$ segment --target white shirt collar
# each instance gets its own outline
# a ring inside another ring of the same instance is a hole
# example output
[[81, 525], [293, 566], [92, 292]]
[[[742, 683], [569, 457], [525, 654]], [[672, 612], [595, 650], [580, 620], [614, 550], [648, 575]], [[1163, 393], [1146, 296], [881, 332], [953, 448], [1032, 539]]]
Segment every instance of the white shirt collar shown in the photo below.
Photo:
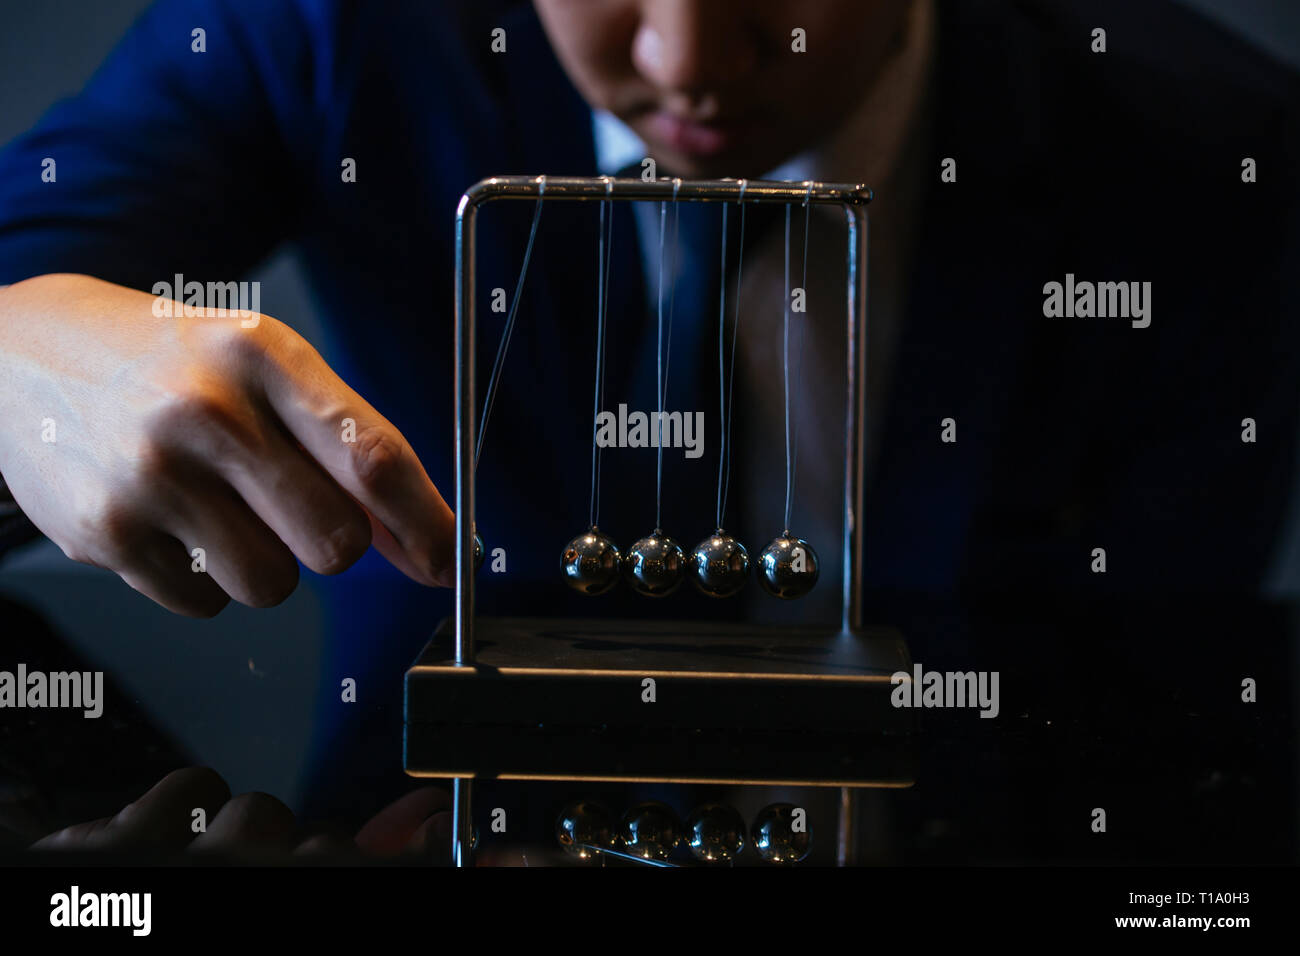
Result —
[[646, 146], [633, 130], [610, 112], [602, 110], [593, 110], [592, 118], [597, 168], [601, 175], [612, 175], [627, 166], [640, 163], [648, 154]]

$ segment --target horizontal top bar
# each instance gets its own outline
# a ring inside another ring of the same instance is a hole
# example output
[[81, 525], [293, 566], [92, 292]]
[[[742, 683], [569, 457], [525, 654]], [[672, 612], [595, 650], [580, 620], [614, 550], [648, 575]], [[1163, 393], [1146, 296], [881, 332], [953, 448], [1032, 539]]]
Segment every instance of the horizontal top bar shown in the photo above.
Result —
[[471, 186], [462, 197], [460, 211], [497, 199], [545, 199], [597, 201], [607, 198], [621, 200], [668, 200], [718, 202], [805, 203], [862, 206], [872, 201], [872, 191], [863, 184], [724, 179], [702, 180], [663, 178], [647, 182], [639, 178], [536, 176], [500, 176], [483, 179]]

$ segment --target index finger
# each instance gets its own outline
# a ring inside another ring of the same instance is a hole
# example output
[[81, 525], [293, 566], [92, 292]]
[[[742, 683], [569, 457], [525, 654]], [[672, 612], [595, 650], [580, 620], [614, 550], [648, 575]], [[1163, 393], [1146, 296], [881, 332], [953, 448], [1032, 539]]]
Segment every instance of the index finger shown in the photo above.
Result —
[[310, 344], [286, 327], [278, 361], [269, 364], [262, 374], [262, 389], [277, 416], [304, 448], [370, 515], [384, 532], [373, 535], [374, 546], [392, 563], [414, 580], [438, 586], [454, 586], [454, 516], [402, 433], [350, 387], [327, 364]]

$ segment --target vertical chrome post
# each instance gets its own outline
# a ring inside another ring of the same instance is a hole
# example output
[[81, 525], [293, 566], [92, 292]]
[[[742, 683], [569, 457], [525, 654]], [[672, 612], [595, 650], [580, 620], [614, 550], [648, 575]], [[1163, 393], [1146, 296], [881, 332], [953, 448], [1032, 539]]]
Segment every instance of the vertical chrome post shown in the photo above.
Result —
[[863, 586], [864, 540], [863, 516], [866, 474], [867, 253], [868, 227], [866, 207], [861, 205], [845, 205], [848, 232], [846, 273], [847, 329], [847, 370], [846, 457], [844, 517], [843, 607], [842, 628], [848, 632], [859, 632], [863, 626], [862, 590]]
[[473, 826], [471, 802], [472, 792], [472, 781], [468, 778], [454, 778], [452, 788], [453, 815], [452, 824], [452, 862], [456, 868], [468, 867], [473, 849]]
[[[454, 466], [456, 470], [455, 509], [457, 590], [455, 598], [454, 661], [459, 666], [472, 666], [475, 654], [474, 633], [474, 562], [473, 558], [475, 470], [476, 338], [476, 204], [464, 195], [458, 207], [455, 234], [455, 354], [454, 391], [455, 439]], [[455, 778], [453, 782], [452, 862], [455, 867], [467, 867], [472, 849], [471, 783], [469, 779]]]
[[455, 234], [456, 286], [455, 305], [455, 355], [454, 390], [456, 487], [455, 492], [456, 570], [458, 584], [455, 600], [455, 664], [471, 666], [475, 656], [474, 629], [474, 563], [473, 559], [475, 434], [474, 429], [476, 353], [476, 205], [469, 195], [464, 195], [458, 207]]

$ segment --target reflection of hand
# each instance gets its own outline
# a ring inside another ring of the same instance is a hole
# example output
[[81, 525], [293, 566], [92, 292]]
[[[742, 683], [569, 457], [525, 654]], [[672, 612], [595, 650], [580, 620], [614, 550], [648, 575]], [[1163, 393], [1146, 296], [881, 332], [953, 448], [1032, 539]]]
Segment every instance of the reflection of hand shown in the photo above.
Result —
[[[207, 768], [188, 768], [172, 772], [136, 801], [114, 816], [75, 825], [50, 834], [31, 845], [34, 850], [175, 852], [182, 850], [230, 854], [273, 862], [278, 858], [310, 856], [324, 861], [372, 858], [420, 858], [433, 862], [447, 862], [451, 820], [447, 793], [432, 787], [421, 788], [392, 803], [364, 825], [353, 838], [319, 830], [302, 830], [289, 809], [277, 799], [264, 793], [246, 793], [232, 798], [227, 784], [218, 774]], [[194, 833], [193, 823], [200, 808], [207, 822], [204, 832]]]

